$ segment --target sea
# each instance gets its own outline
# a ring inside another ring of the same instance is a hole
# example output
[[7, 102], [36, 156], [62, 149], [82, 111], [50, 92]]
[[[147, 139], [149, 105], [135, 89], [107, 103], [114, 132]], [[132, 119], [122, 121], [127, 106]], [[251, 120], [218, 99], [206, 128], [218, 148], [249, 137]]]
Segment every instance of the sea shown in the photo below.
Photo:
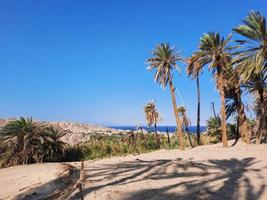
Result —
[[[169, 133], [171, 133], [175, 132], [176, 128], [176, 126], [157, 126], [157, 131], [162, 132], [167, 132], [167, 129]], [[108, 126], [111, 128], [123, 130], [128, 130], [132, 131], [137, 130], [140, 126], [139, 127], [135, 126]], [[189, 126], [189, 132], [193, 134], [195, 134], [197, 130], [197, 126]], [[142, 126], [143, 129], [149, 131], [154, 131], [154, 127]], [[205, 132], [206, 128], [206, 126], [200, 126], [200, 132]]]

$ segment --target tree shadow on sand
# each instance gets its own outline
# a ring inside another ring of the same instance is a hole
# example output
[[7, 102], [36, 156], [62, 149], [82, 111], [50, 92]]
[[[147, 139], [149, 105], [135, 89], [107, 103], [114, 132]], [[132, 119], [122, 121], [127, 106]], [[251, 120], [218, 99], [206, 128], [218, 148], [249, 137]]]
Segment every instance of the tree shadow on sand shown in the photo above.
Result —
[[[145, 189], [145, 184], [142, 188], [130, 193], [123, 191], [125, 194], [122, 199], [129, 200], [139, 200], [146, 199], [161, 200], [168, 199], [172, 200], [183, 199], [190, 199], [226, 200], [237, 199], [256, 200], [261, 197], [265, 190], [265, 186], [263, 178], [260, 174], [261, 170], [252, 168], [256, 162], [254, 158], [217, 160], [211, 160], [204, 162], [197, 162], [179, 159], [177, 160], [156, 160], [152, 161], [138, 160], [125, 162], [117, 164], [107, 164], [102, 167], [86, 167], [87, 172], [86, 181], [84, 192], [85, 196], [91, 193], [110, 186], [119, 186], [135, 183], [144, 184], [144, 181], [166, 181], [160, 187], [149, 189]], [[255, 189], [247, 173], [253, 173], [254, 179], [257, 179], [258, 190]], [[80, 194], [76, 193], [70, 199], [78, 199]], [[241, 195], [240, 190], [243, 191]]]
[[64, 169], [60, 174], [59, 173], [57, 178], [50, 181], [46, 183], [39, 185], [35, 187], [31, 186], [28, 188], [22, 189], [21, 193], [13, 197], [8, 198], [14, 200], [41, 200], [39, 199], [45, 200], [64, 199], [69, 196], [72, 191], [73, 193], [73, 185], [78, 181], [79, 177], [79, 171], [70, 165], [66, 164], [63, 164]]

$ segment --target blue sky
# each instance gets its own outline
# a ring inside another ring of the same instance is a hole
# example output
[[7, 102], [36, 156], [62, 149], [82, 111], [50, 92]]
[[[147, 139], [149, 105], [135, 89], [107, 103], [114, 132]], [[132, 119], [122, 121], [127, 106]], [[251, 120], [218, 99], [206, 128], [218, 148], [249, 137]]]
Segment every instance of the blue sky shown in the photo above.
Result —
[[[223, 0], [219, 1], [203, 0], [196, 1], [190, 0], [179, 1], [175, 0], [156, 0], [134, 1], [126, 0], [70, 1], [66, 0], [50, 1], [24, 1], [0, 0], [0, 67], [1, 71], [0, 88], [0, 118], [28, 116], [43, 120], [47, 120], [87, 122], [109, 125], [140, 125], [145, 124], [143, 106], [150, 100], [154, 99], [163, 118], [162, 124], [175, 125], [170, 95], [168, 88], [164, 90], [154, 83], [153, 74], [146, 71], [145, 61], [156, 44], [162, 42], [169, 42], [183, 52], [184, 57], [189, 56], [196, 48], [200, 37], [207, 31], [219, 31], [224, 35], [229, 33], [232, 27], [240, 23], [241, 19], [246, 16], [250, 9], [259, 10], [266, 16], [267, 12], [267, 5], [266, 0]], [[180, 92], [192, 123], [196, 122], [196, 84], [185, 75], [185, 66], [181, 64], [182, 72], [181, 77], [175, 72], [174, 83]], [[209, 72], [205, 71], [200, 79], [201, 87], [201, 119], [202, 125], [211, 114], [211, 101], [215, 102], [218, 113], [219, 97]], [[178, 104], [182, 103], [177, 96]]]

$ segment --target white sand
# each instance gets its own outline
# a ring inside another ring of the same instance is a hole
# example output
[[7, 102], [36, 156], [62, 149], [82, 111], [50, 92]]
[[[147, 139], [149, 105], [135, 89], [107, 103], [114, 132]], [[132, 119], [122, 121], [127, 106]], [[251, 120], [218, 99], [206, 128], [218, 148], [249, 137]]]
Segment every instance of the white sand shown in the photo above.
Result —
[[[116, 157], [95, 161], [88, 161], [85, 166], [86, 173], [85, 194], [86, 199], [91, 200], [144, 200], [149, 199], [153, 200], [178, 199], [203, 199], [226, 200], [245, 200], [267, 200], [267, 144], [257, 145], [247, 145], [239, 143], [236, 146], [228, 148], [222, 148], [222, 144], [197, 147], [193, 149], [184, 151], [174, 150], [162, 150], [155, 152], [134, 156]], [[232, 144], [233, 140], [228, 142]], [[74, 194], [74, 199], [77, 199]]]

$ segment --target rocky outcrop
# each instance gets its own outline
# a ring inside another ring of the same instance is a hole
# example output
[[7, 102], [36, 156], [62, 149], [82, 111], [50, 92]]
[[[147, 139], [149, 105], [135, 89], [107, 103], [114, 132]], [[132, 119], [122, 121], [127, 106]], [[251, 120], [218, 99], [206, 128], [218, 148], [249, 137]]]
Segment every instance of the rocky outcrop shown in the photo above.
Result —
[[45, 122], [47, 123], [54, 126], [58, 127], [66, 131], [66, 133], [63, 137], [62, 140], [67, 143], [71, 145], [73, 145], [83, 143], [89, 140], [91, 136], [96, 135], [111, 135], [124, 134], [125, 132], [121, 130], [114, 129], [106, 127], [89, 124], [83, 123], [63, 122]]
[[[59, 122], [51, 122], [45, 121], [41, 123], [52, 125], [61, 129], [66, 133], [62, 138], [62, 140], [70, 145], [74, 145], [83, 143], [89, 140], [91, 136], [96, 135], [117, 135], [126, 134], [132, 131], [130, 131], [115, 129], [102, 126], [95, 125], [91, 124], [83, 123], [65, 122], [67, 121]], [[0, 119], [0, 127], [4, 126], [6, 124], [10, 121], [15, 120], [15, 118], [11, 118], [7, 119]], [[42, 122], [37, 120], [36, 120], [38, 122]]]

